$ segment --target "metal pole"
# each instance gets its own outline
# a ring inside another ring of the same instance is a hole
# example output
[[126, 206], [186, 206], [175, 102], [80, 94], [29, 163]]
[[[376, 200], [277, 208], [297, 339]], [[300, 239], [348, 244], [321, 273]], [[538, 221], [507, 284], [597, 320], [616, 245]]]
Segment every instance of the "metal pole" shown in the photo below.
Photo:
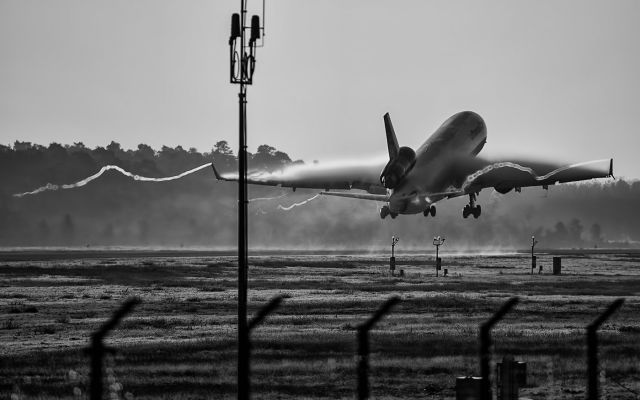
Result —
[[92, 334], [90, 352], [91, 356], [90, 395], [90, 400], [98, 400], [102, 399], [103, 386], [102, 381], [102, 361], [105, 351], [112, 351], [105, 347], [102, 341], [108, 332], [115, 328], [121, 319], [132, 310], [134, 306], [141, 301], [137, 298], [130, 298], [119, 308], [105, 324]]
[[102, 342], [102, 338], [98, 338], [96, 334], [93, 334], [91, 342], [91, 363], [90, 400], [98, 400], [102, 399], [103, 386], [102, 383], [102, 362], [105, 350]]
[[[248, 255], [248, 218], [247, 179], [247, 119], [246, 115], [247, 93], [247, 85], [252, 84], [252, 79], [255, 67], [255, 61], [256, 42], [264, 31], [264, 26], [260, 26], [259, 16], [254, 15], [251, 20], [251, 26], [246, 26], [246, 6], [247, 0], [240, 0], [241, 6], [240, 14], [232, 14], [231, 36], [229, 40], [230, 52], [230, 83], [240, 85], [239, 96], [239, 144], [238, 159], [239, 163], [238, 184], [238, 362], [237, 369], [238, 399], [248, 399], [250, 391], [249, 384], [249, 329], [247, 325]], [[245, 46], [246, 40], [245, 31], [248, 27], [251, 31], [248, 43], [249, 52], [248, 55]], [[237, 49], [237, 39], [239, 39], [239, 49]]]
[[489, 378], [490, 374], [490, 368], [491, 352], [490, 354], [491, 339], [490, 332], [494, 325], [501, 320], [504, 316], [518, 301], [518, 297], [513, 297], [503, 304], [501, 308], [488, 320], [481, 324], [479, 333], [480, 345], [480, 367], [482, 380], [481, 385], [481, 400], [491, 400], [491, 386]]
[[588, 386], [587, 390], [588, 396], [587, 395], [588, 400], [596, 400], [599, 398], [598, 377], [598, 349], [597, 330], [623, 303], [625, 299], [621, 298], [616, 300], [586, 328], [587, 332], [587, 359], [588, 363], [587, 368]]
[[245, 58], [245, 33], [246, 11], [246, 0], [241, 0], [240, 28], [240, 81], [239, 102], [239, 170], [238, 201], [238, 328], [238, 359], [237, 372], [238, 400], [248, 400], [250, 391], [249, 384], [249, 332], [247, 324], [248, 249], [247, 220], [247, 186], [246, 175], [247, 171], [246, 118], [246, 106], [247, 102], [245, 81], [247, 68]]
[[358, 355], [359, 361], [357, 369], [358, 385], [358, 400], [369, 399], [369, 384], [368, 380], [369, 366], [369, 332], [378, 321], [386, 314], [390, 311], [391, 307], [399, 302], [400, 298], [396, 296], [393, 296], [386, 301], [374, 314], [369, 320], [358, 326], [357, 336], [358, 344]]
[[531, 253], [531, 275], [533, 275], [535, 267], [535, 263], [534, 248], [537, 243], [539, 243], [535, 240], [535, 236], [532, 236]]
[[439, 252], [439, 248], [440, 244], [436, 245], [436, 273], [436, 277], [438, 277], [438, 262]]
[[248, 370], [249, 358], [247, 316], [248, 259], [247, 212], [247, 189], [246, 174], [247, 168], [245, 110], [246, 112], [246, 93], [245, 85], [241, 84], [239, 96], [240, 128], [240, 143], [239, 166], [240, 172], [239, 176], [238, 211], [238, 399], [249, 399], [249, 389]]

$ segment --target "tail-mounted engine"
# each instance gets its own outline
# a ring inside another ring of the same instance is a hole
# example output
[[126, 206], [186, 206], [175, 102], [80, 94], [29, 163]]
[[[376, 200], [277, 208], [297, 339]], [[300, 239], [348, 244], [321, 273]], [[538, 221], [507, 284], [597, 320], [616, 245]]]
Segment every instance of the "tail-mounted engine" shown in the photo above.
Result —
[[416, 157], [415, 151], [409, 147], [400, 147], [397, 152], [397, 155], [387, 163], [380, 176], [380, 181], [385, 188], [390, 189], [394, 189], [413, 167], [415, 163]]

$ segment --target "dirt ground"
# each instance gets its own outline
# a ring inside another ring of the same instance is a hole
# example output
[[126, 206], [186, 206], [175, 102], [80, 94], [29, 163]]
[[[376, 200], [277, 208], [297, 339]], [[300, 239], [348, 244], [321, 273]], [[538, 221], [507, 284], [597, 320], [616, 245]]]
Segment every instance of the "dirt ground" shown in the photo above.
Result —
[[[562, 276], [551, 275], [553, 253], [537, 254], [543, 273], [530, 275], [530, 259], [527, 253], [480, 255], [443, 253], [442, 258], [449, 275], [436, 277], [432, 255], [397, 253], [396, 275], [390, 274], [386, 255], [272, 253], [251, 258], [249, 273], [249, 310], [252, 314], [276, 295], [284, 296], [283, 304], [252, 333], [252, 394], [257, 399], [354, 398], [356, 389], [356, 330], [389, 296], [398, 295], [402, 301], [371, 331], [371, 398], [454, 399], [456, 376], [479, 375], [478, 327], [508, 299], [516, 295], [520, 301], [494, 329], [493, 364], [507, 354], [527, 363], [527, 383], [520, 396], [535, 399], [583, 399], [586, 387], [586, 326], [616, 298], [626, 298], [623, 307], [599, 330], [602, 399], [637, 399], [640, 392], [640, 252], [562, 252]], [[105, 386], [111, 398], [169, 399], [236, 398], [236, 259], [231, 255], [191, 252], [23, 252], [0, 253], [0, 399], [47, 398], [89, 398], [89, 358], [85, 351], [91, 334], [128, 298], [136, 296], [142, 301], [107, 338], [107, 344], [116, 351], [105, 359]]]

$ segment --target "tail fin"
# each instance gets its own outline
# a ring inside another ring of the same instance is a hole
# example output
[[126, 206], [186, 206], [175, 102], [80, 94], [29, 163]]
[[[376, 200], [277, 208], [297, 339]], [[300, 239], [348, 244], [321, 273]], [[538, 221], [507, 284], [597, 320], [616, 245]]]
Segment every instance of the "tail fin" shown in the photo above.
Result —
[[398, 156], [399, 146], [389, 114], [387, 112], [384, 116], [384, 120], [386, 135], [388, 149], [390, 161], [391, 160]]

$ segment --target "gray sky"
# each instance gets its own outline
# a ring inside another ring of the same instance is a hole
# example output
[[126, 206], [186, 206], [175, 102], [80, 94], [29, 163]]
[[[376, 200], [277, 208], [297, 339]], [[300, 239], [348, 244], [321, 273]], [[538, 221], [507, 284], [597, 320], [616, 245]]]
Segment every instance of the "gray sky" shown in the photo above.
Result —
[[[266, 47], [259, 50], [255, 85], [249, 89], [249, 145], [252, 150], [264, 142], [305, 161], [365, 157], [386, 154], [382, 114], [390, 112], [400, 144], [416, 147], [451, 114], [463, 110], [477, 111], [488, 125], [488, 142], [482, 154], [516, 153], [572, 161], [615, 157], [617, 175], [640, 178], [638, 119], [640, 115], [640, 49], [640, 1], [473, 1], [267, 0]], [[158, 148], [164, 144], [209, 150], [217, 140], [226, 139], [237, 152], [237, 88], [228, 83], [228, 39], [231, 14], [239, 9], [239, 1], [93, 0], [0, 0], [0, 143], [9, 144], [16, 140], [69, 143], [80, 141], [91, 147], [117, 141], [129, 149], [143, 142]], [[250, 7], [262, 2], [249, 0]]]

